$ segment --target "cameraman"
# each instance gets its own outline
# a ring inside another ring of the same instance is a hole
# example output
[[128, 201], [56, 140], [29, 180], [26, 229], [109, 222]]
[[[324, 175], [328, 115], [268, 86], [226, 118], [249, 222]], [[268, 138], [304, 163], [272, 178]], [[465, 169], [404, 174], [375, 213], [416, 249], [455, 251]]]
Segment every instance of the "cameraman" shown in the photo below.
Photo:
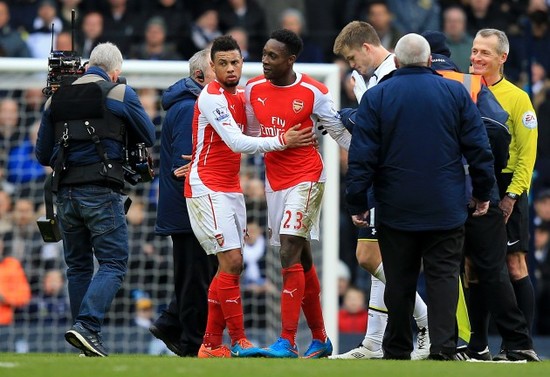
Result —
[[[128, 238], [122, 190], [124, 183], [124, 144], [128, 139], [132, 144], [141, 142], [150, 148], [155, 140], [155, 129], [133, 89], [123, 84], [116, 84], [120, 74], [123, 59], [120, 50], [112, 43], [103, 43], [95, 47], [91, 53], [87, 72], [70, 85], [60, 86], [46, 103], [43, 114], [36, 147], [36, 155], [41, 164], [50, 166], [54, 169], [52, 191], [57, 193], [57, 209], [63, 239], [71, 310], [74, 324], [65, 334], [65, 340], [88, 356], [107, 356], [100, 334], [105, 315], [126, 274], [128, 255]], [[94, 254], [100, 267], [94, 276]]]

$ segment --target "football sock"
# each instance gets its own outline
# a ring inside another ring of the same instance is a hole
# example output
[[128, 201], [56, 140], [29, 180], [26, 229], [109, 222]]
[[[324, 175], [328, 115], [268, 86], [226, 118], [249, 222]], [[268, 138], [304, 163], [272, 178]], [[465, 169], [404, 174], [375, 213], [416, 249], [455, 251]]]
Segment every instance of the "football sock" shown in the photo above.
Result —
[[367, 330], [362, 344], [370, 350], [372, 351], [376, 351], [380, 349], [382, 345], [382, 341], [387, 322], [387, 310], [384, 299], [385, 284], [375, 276], [385, 278], [382, 264], [380, 264], [373, 275], [371, 277], [371, 289], [369, 303], [369, 314]]
[[305, 286], [304, 297], [302, 301], [301, 306], [309, 328], [311, 329], [313, 339], [317, 339], [324, 342], [326, 339], [326, 332], [323, 317], [320, 299], [320, 284], [314, 264], [309, 271], [304, 272], [305, 280]]
[[302, 300], [304, 296], [305, 282], [304, 270], [301, 264], [295, 264], [287, 268], [282, 268], [283, 288], [281, 296], [281, 314], [282, 328], [281, 337], [288, 340], [293, 345], [295, 345], [295, 341], [299, 319]]
[[523, 313], [527, 322], [528, 329], [530, 334], [532, 333], [532, 327], [534, 319], [534, 312], [535, 302], [534, 289], [531, 281], [529, 275], [523, 278], [512, 282], [518, 306]]
[[[414, 309], [413, 316], [419, 329], [425, 328], [428, 324], [428, 317], [427, 306], [424, 301], [418, 293], [416, 293], [415, 305]], [[383, 263], [381, 263], [376, 270], [373, 275], [385, 284], [386, 284], [386, 280], [385, 275], [383, 268]]]
[[218, 283], [218, 278], [216, 275], [212, 280], [208, 292], [208, 311], [207, 324], [203, 340], [203, 344], [207, 347], [212, 348], [216, 348], [222, 344], [223, 331], [225, 327], [225, 322], [219, 300], [217, 291]]
[[413, 316], [416, 322], [418, 328], [421, 329], [427, 326], [428, 326], [428, 317], [427, 306], [424, 301], [418, 293], [416, 293], [416, 296], [414, 309]]
[[470, 341], [468, 347], [471, 351], [479, 352], [483, 351], [488, 344], [488, 330], [490, 317], [483, 292], [483, 291], [478, 283], [469, 282], [469, 291], [468, 308], [471, 331]]
[[240, 275], [226, 273], [221, 271], [218, 276], [218, 295], [224, 318], [227, 324], [228, 332], [231, 339], [231, 344], [233, 344], [240, 339], [245, 338], [243, 309], [241, 301], [240, 287], [239, 284]]

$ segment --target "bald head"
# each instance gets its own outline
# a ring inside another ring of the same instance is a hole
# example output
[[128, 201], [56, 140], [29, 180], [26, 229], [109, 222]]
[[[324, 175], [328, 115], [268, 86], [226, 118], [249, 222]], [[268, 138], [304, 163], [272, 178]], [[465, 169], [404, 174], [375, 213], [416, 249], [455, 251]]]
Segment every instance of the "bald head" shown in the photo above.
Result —
[[430, 45], [426, 39], [420, 35], [414, 33], [410, 33], [402, 37], [397, 43], [395, 49], [396, 62], [398, 63], [399, 67], [408, 66], [429, 66], [431, 55]]

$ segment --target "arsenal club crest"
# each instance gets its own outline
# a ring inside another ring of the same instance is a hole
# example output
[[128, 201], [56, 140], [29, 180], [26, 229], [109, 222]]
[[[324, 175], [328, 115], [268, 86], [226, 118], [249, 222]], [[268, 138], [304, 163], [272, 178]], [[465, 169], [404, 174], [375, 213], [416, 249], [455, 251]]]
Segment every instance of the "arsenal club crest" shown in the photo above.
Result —
[[296, 113], [300, 112], [303, 108], [304, 107], [304, 103], [303, 101], [299, 99], [295, 99], [292, 104], [293, 108], [293, 111]]

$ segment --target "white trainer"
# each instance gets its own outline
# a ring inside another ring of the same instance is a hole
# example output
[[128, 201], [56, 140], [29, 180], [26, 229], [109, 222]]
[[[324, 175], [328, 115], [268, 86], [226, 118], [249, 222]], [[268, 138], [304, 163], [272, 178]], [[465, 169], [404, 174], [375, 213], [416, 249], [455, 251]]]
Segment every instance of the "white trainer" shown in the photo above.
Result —
[[381, 349], [374, 351], [369, 350], [368, 348], [361, 344], [359, 346], [345, 353], [336, 355], [332, 355], [327, 358], [332, 359], [379, 359], [383, 358], [383, 350]]
[[418, 331], [417, 335], [417, 339], [416, 341], [417, 345], [415, 349], [411, 354], [411, 360], [422, 360], [427, 359], [430, 353], [430, 349], [431, 343], [430, 341], [428, 327], [426, 326]]

